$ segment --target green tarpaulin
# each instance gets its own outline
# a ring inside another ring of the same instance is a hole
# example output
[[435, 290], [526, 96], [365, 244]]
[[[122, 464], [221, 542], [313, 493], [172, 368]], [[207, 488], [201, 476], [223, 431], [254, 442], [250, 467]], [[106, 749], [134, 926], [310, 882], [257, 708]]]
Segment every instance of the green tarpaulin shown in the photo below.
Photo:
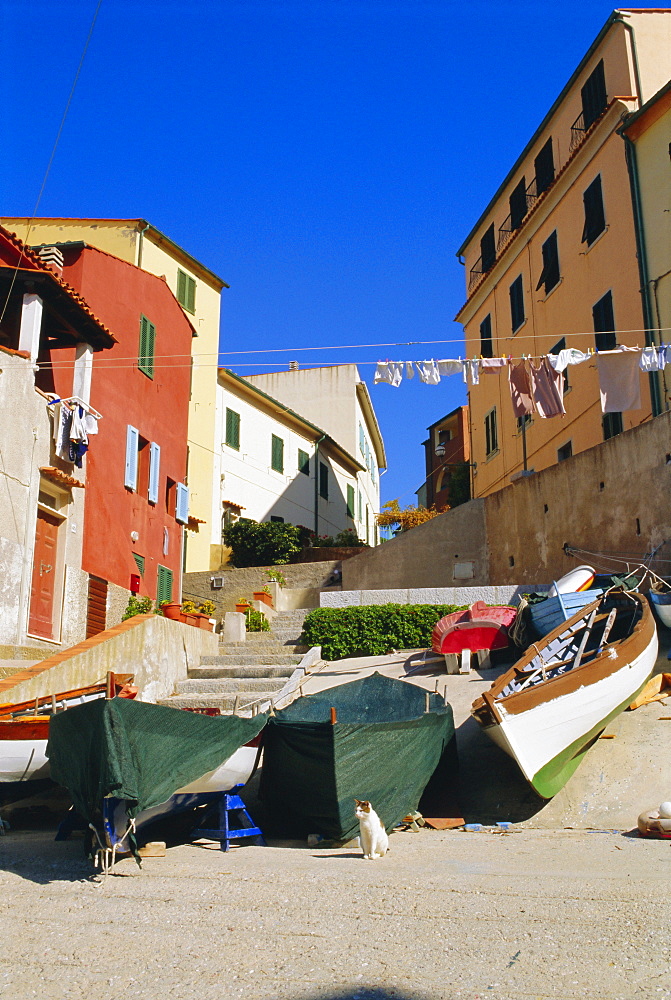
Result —
[[[264, 754], [260, 793], [266, 812], [265, 827], [277, 836], [304, 837], [315, 832], [330, 840], [345, 841], [358, 834], [358, 822], [354, 814], [354, 798], [369, 800], [389, 831], [417, 806], [424, 790], [444, 755], [454, 761], [454, 727], [451, 707], [441, 697], [413, 684], [377, 674], [303, 697], [270, 719], [264, 735]], [[337, 723], [331, 724], [331, 707], [336, 709]]]
[[195, 713], [116, 697], [110, 700], [95, 700], [53, 716], [50, 723], [47, 751], [52, 779], [70, 791], [77, 812], [91, 823], [101, 808], [102, 799], [109, 795], [128, 800], [128, 815], [135, 816], [141, 811], [165, 801], [177, 790], [219, 766], [238, 749], [257, 735], [266, 722], [266, 716], [261, 714], [252, 719], [229, 716], [209, 717]]

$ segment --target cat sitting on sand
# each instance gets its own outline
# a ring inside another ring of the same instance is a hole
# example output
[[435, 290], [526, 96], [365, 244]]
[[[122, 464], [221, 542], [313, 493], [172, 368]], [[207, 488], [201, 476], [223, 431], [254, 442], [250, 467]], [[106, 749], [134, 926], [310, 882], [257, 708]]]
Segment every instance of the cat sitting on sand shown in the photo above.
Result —
[[359, 821], [360, 827], [360, 843], [363, 850], [364, 859], [371, 860], [384, 856], [388, 849], [388, 836], [379, 817], [368, 801], [355, 799], [355, 814]]

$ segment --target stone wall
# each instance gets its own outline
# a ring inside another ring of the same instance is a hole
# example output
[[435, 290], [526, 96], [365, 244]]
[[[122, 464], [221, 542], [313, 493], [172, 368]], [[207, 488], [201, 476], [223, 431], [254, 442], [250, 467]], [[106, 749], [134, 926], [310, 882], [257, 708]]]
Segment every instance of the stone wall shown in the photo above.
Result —
[[[267, 569], [276, 569], [284, 576], [287, 582], [286, 589], [317, 592], [314, 601], [314, 606], [318, 606], [318, 591], [327, 586], [328, 582], [336, 568], [340, 568], [340, 561], [330, 560], [313, 563], [280, 565], [275, 567], [251, 567], [210, 572], [188, 573], [183, 576], [182, 593], [183, 599], [190, 599], [197, 602], [206, 599], [214, 602], [216, 608], [215, 617], [221, 617], [224, 612], [233, 610], [238, 599], [245, 596], [251, 598], [253, 591], [260, 590], [268, 584]], [[223, 579], [223, 586], [217, 589], [212, 586], [212, 578]]]
[[528, 584], [524, 585], [407, 589], [381, 590], [342, 591], [338, 593], [322, 593], [320, 603], [322, 607], [335, 608], [393, 603], [400, 604], [449, 604], [461, 607], [481, 601], [487, 604], [517, 606], [523, 594], [531, 592], [538, 593], [545, 592], [548, 588], [548, 584]]

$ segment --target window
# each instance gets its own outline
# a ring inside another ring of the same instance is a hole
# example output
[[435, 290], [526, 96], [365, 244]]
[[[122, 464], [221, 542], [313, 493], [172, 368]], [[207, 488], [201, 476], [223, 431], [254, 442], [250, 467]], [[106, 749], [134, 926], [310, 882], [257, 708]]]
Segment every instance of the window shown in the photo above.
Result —
[[581, 96], [584, 121], [583, 125], [585, 132], [600, 115], [607, 105], [607, 94], [603, 59], [597, 65], [581, 89]]
[[240, 415], [236, 412], [226, 407], [226, 419], [225, 442], [226, 445], [236, 450], [240, 449]]
[[595, 336], [595, 346], [598, 351], [613, 350], [617, 345], [617, 340], [615, 332], [614, 312], [611, 291], [608, 291], [592, 308]]
[[274, 434], [272, 435], [271, 450], [271, 468], [279, 473], [283, 473], [284, 469], [284, 440]]
[[623, 430], [623, 424], [622, 413], [616, 412], [605, 414], [602, 419], [602, 423], [604, 440], [608, 440], [614, 436], [620, 434]]
[[531, 414], [524, 414], [523, 416], [517, 417], [517, 432], [521, 434], [524, 429], [531, 424], [532, 420]]
[[145, 571], [145, 557], [134, 552], [133, 551], [133, 556], [139, 575], [143, 578]]
[[363, 427], [361, 423], [359, 423], [359, 444], [360, 450], [362, 455], [365, 455], [365, 437]]
[[178, 268], [177, 279], [177, 299], [186, 310], [191, 313], [195, 313], [195, 303], [196, 281], [190, 276]]
[[166, 567], [159, 565], [157, 575], [157, 587], [156, 602], [159, 606], [164, 602], [169, 602], [172, 600], [173, 580], [173, 572]]
[[155, 326], [143, 315], [141, 315], [139, 352], [138, 361], [138, 368], [148, 377], [153, 379], [154, 375], [155, 339]]
[[361, 491], [358, 491], [358, 521], [361, 522], [363, 518], [363, 514], [362, 497]]
[[139, 495], [147, 497], [149, 493], [150, 461], [150, 450], [149, 441], [139, 435], [138, 440], [138, 463], [137, 484], [136, 488]]
[[140, 431], [128, 424], [127, 429], [126, 451], [125, 464], [125, 474], [124, 483], [125, 487], [133, 491], [137, 490], [138, 464], [139, 432]]
[[[561, 338], [550, 350], [548, 353], [553, 355], [557, 355], [562, 351], [566, 349], [566, 342], [565, 338]], [[563, 390], [565, 394], [570, 388], [568, 372], [568, 366], [564, 369], [563, 376]]]
[[496, 408], [493, 408], [485, 417], [486, 456], [489, 456], [498, 450]]
[[557, 459], [559, 463], [571, 457], [572, 455], [572, 442], [568, 441], [564, 446], [560, 447], [557, 451]]
[[309, 454], [299, 448], [298, 453], [298, 471], [307, 476], [310, 476], [310, 461]]
[[285, 523], [285, 519], [283, 517], [279, 516], [271, 515], [269, 519], [271, 521], [269, 522], [278, 523]]
[[353, 487], [351, 484], [347, 484], [347, 517], [353, 519], [354, 519], [355, 515], [355, 492]]
[[159, 495], [160, 457], [160, 448], [158, 444], [151, 442], [149, 452], [149, 468], [148, 499], [151, 504], [157, 504]]
[[524, 175], [512, 192], [509, 199], [510, 213], [510, 224], [513, 231], [520, 227], [527, 212], [526, 181]]
[[188, 524], [189, 500], [189, 489], [185, 484], [177, 482], [176, 486], [175, 511], [175, 518], [179, 523]]
[[581, 242], [587, 243], [588, 248], [605, 229], [605, 217], [602, 192], [601, 176], [599, 174], [583, 193], [584, 212], [585, 218]]
[[553, 153], [552, 138], [549, 138], [536, 157], [534, 161], [536, 188], [536, 195], [539, 196], [550, 186], [554, 179], [555, 173], [553, 157]]
[[538, 291], [543, 285], [546, 296], [557, 285], [560, 279], [560, 271], [559, 267], [557, 233], [556, 229], [542, 245], [542, 256], [543, 266], [536, 289]]
[[480, 324], [480, 339], [481, 337], [480, 353], [483, 358], [493, 358], [493, 352], [492, 329], [491, 316], [489, 313]]
[[522, 276], [520, 275], [512, 284], [509, 291], [510, 297], [511, 315], [512, 329], [513, 333], [523, 324], [525, 319], [524, 306], [524, 297]]
[[483, 273], [491, 269], [496, 260], [496, 251], [494, 225], [492, 224], [486, 231], [480, 241], [481, 255], [481, 264]]
[[176, 509], [176, 492], [177, 482], [169, 478], [166, 478], [165, 499], [165, 511], [170, 516], [174, 516]]
[[323, 499], [328, 500], [328, 468], [326, 464], [319, 462], [319, 494]]

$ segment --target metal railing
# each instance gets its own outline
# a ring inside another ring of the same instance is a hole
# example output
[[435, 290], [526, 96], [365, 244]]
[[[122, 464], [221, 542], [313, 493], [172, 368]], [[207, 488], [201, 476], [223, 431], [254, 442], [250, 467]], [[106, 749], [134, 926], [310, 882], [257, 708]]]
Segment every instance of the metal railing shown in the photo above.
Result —
[[585, 124], [584, 112], [582, 111], [571, 126], [571, 136], [569, 148], [570, 153], [574, 151], [583, 140], [587, 131]]
[[482, 258], [481, 256], [470, 270], [469, 275], [468, 290], [469, 292], [485, 272], [482, 265]]

